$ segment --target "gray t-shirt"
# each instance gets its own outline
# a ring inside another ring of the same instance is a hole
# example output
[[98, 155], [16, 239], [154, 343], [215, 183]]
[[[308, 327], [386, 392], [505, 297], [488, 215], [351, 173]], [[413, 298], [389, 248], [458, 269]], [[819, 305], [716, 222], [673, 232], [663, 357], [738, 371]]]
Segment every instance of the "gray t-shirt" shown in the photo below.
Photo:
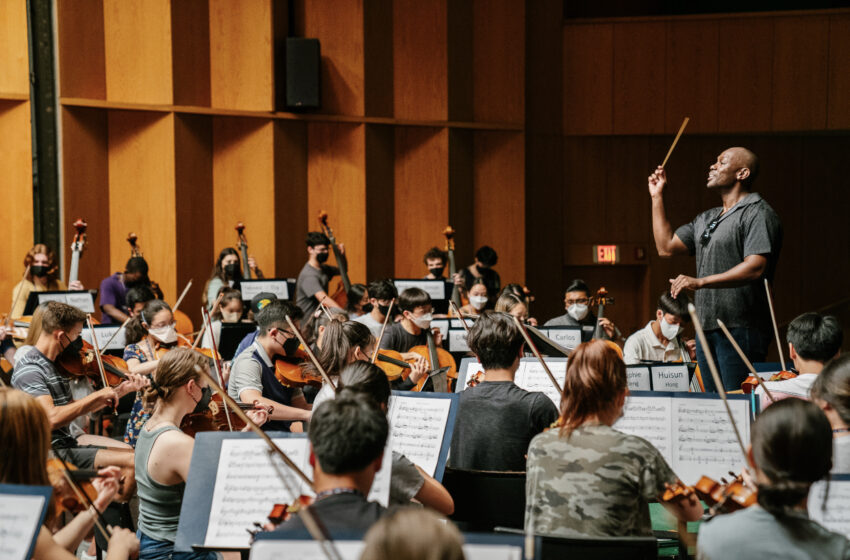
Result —
[[[781, 223], [777, 214], [758, 193], [750, 193], [721, 217], [722, 207], [713, 208], [698, 215], [693, 221], [678, 228], [675, 233], [686, 246], [691, 254], [696, 256], [696, 277], [701, 278], [725, 272], [743, 262], [744, 258], [751, 255], [764, 255], [768, 262], [764, 276], [772, 281], [781, 248], [783, 235]], [[762, 278], [741, 286], [717, 289], [711, 288], [696, 290], [695, 305], [706, 330], [718, 329], [717, 318], [721, 318], [728, 327], [754, 328], [765, 331], [770, 329], [769, 310]], [[716, 228], [707, 242], [702, 238], [714, 220], [718, 221]]]
[[390, 484], [390, 496], [389, 501], [390, 505], [409, 505], [412, 500], [423, 486], [425, 480], [414, 464], [410, 460], [400, 453], [392, 451], [392, 466]]
[[322, 291], [327, 292], [330, 279], [339, 273], [339, 268], [328, 265], [322, 264], [319, 270], [313, 267], [307, 262], [298, 275], [296, 289], [296, 303], [305, 315], [305, 319], [310, 317], [319, 305], [320, 302], [314, 297], [317, 292]]
[[381, 328], [382, 330], [383, 323], [375, 320], [371, 315], [371, 312], [352, 319], [356, 322], [362, 323], [367, 326], [376, 338], [380, 335]]
[[[61, 375], [50, 360], [35, 347], [30, 347], [29, 351], [17, 358], [11, 381], [13, 387], [22, 391], [33, 397], [48, 395], [52, 398], [54, 406], [64, 406], [73, 402], [70, 383], [67, 377]], [[51, 437], [52, 445], [57, 448], [68, 448], [77, 446], [77, 440], [71, 435], [70, 426], [66, 425], [53, 429]]]
[[844, 536], [830, 531], [810, 519], [802, 511], [786, 524], [778, 522], [770, 513], [757, 505], [734, 513], [718, 516], [700, 526], [697, 544], [697, 560], [717, 560], [738, 559], [755, 560], [810, 559], [827, 560], [850, 559], [850, 544]]

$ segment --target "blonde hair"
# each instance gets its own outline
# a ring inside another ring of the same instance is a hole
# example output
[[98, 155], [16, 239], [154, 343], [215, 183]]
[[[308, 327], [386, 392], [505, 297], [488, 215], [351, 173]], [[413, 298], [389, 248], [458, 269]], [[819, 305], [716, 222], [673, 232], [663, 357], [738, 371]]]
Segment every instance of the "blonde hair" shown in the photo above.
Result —
[[445, 522], [435, 514], [427, 510], [412, 508], [404, 508], [383, 517], [369, 529], [365, 537], [365, 547], [359, 560], [389, 560], [400, 558], [407, 560], [464, 560], [463, 539], [457, 528], [450, 522]]
[[36, 307], [33, 313], [24, 343], [23, 345], [34, 346], [40, 337], [42, 330], [42, 320], [46, 304], [41, 304]]
[[[48, 284], [52, 284], [56, 283], [58, 279], [59, 269], [55, 252], [46, 245], [41, 243], [37, 243], [28, 252], [25, 257], [24, 262], [24, 267], [31, 267], [34, 263], [36, 255], [43, 254], [47, 256], [48, 262], [47, 266], [48, 270], [47, 275]], [[28, 281], [33, 282], [33, 275], [29, 270], [25, 276]]]

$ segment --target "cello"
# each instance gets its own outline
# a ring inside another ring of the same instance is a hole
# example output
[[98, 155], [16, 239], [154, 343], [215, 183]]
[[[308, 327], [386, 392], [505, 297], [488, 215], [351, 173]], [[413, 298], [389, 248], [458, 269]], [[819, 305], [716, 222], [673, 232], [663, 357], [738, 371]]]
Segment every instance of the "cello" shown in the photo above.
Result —
[[71, 247], [71, 261], [69, 273], [68, 285], [79, 280], [79, 262], [87, 243], [86, 231], [88, 223], [79, 217], [73, 224], [76, 232]]
[[[442, 348], [437, 347], [433, 333], [430, 329], [425, 330], [426, 336], [426, 345], [420, 345], [412, 347], [409, 352], [417, 354], [423, 357], [428, 361], [430, 370], [429, 374], [420, 379], [412, 391], [422, 391], [428, 379], [434, 378], [433, 384], [435, 392], [451, 392], [451, 379], [457, 379], [457, 367], [455, 359], [449, 352]], [[445, 379], [445, 385], [443, 385], [442, 379]]]
[[347, 267], [347, 260], [341, 252], [339, 248], [332, 229], [328, 224], [328, 216], [327, 212], [321, 211], [318, 218], [322, 231], [330, 241], [331, 248], [334, 254], [340, 274], [341, 284], [335, 293], [331, 297], [340, 307], [345, 308], [347, 303], [347, 296], [348, 292], [351, 288], [351, 284], [348, 276]]

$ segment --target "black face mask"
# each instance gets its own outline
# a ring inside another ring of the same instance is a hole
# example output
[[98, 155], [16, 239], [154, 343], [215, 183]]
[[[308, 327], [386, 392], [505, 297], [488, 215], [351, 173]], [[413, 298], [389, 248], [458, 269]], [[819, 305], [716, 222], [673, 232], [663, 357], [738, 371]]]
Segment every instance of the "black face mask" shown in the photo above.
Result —
[[239, 267], [237, 263], [231, 263], [224, 266], [223, 270], [227, 278], [235, 278], [239, 271]]
[[490, 272], [490, 268], [488, 267], [484, 267], [477, 265], [476, 264], [476, 269], [479, 274], [483, 276], [489, 274]]
[[129, 289], [135, 287], [143, 285], [147, 285], [149, 283], [147, 279], [143, 276], [140, 277], [134, 280], [126, 280], [126, 272], [123, 282], [124, 286]]
[[385, 305], [379, 305], [378, 308], [379, 312], [383, 315], [386, 316], [389, 311], [389, 306]]
[[429, 273], [435, 277], [440, 278], [438, 277], [442, 277], [445, 266], [440, 266], [442, 267], [429, 268]]
[[286, 356], [293, 356], [297, 350], [301, 342], [295, 337], [286, 340], [283, 345], [284, 352]]
[[202, 388], [202, 395], [199, 401], [196, 402], [196, 406], [192, 413], [199, 413], [204, 411], [208, 409], [212, 396], [212, 389], [208, 386]]
[[329, 258], [329, 254], [328, 252], [324, 252], [322, 253], [317, 253], [316, 255], [316, 259], [321, 265], [321, 263], [325, 263], [328, 259]]
[[83, 348], [83, 340], [81, 336], [72, 341], [70, 339], [67, 335], [63, 335], [69, 340], [69, 344], [62, 349], [60, 356], [78, 357]]
[[373, 309], [374, 307], [372, 303], [367, 303], [362, 306], [362, 312], [365, 314], [370, 313]]
[[30, 271], [33, 276], [41, 278], [46, 277], [48, 273], [48, 267], [41, 265], [34, 265], [30, 267]]

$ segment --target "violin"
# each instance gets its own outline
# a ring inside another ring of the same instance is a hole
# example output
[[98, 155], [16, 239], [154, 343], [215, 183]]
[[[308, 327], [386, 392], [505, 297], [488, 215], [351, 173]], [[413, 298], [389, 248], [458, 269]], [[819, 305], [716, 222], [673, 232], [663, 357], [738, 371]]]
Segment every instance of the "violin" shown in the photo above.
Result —
[[[419, 345], [410, 349], [409, 352], [415, 353], [423, 357], [428, 361], [430, 370], [429, 375], [423, 376], [412, 390], [421, 392], [428, 378], [434, 378], [434, 388], [435, 392], [451, 392], [451, 380], [457, 379], [457, 367], [455, 359], [449, 352], [442, 348], [437, 347], [431, 330], [427, 328], [426, 333], [427, 342], [426, 345]], [[447, 379], [445, 388], [438, 386], [438, 380], [444, 372]]]
[[305, 353], [300, 347], [295, 356], [289, 357], [276, 357], [274, 364], [275, 366], [275, 377], [284, 387], [299, 388], [308, 385], [316, 387], [322, 387], [323, 379], [321, 375], [310, 372], [304, 366], [303, 361], [309, 357]]
[[55, 515], [57, 518], [66, 511], [72, 514], [76, 514], [86, 509], [90, 504], [83, 502], [65, 478], [64, 473], [67, 469], [69, 475], [78, 488], [93, 502], [97, 497], [98, 493], [90, 481], [98, 476], [96, 470], [80, 470], [76, 466], [67, 463], [63, 464], [62, 460], [56, 457], [52, 457], [47, 460], [47, 468], [48, 478], [54, 490]]
[[721, 513], [728, 513], [749, 507], [757, 503], [757, 492], [743, 483], [743, 476], [730, 472], [734, 480], [727, 482], [723, 477], [719, 482], [703, 475], [693, 488], [697, 494], [704, 502], [710, 506], [710, 514]]
[[248, 247], [247, 240], [244, 234], [245, 225], [239, 221], [235, 227], [237, 234], [237, 243], [240, 252], [242, 264], [242, 274], [244, 279], [252, 279], [251, 268], [248, 259]]
[[68, 285], [79, 280], [79, 262], [87, 242], [86, 234], [87, 224], [83, 219], [79, 218], [73, 224], [76, 231], [71, 247], [71, 262], [69, 272], [69, 276]]
[[411, 364], [403, 360], [401, 354], [396, 351], [388, 349], [381, 349], [376, 351], [376, 355], [374, 363], [385, 373], [389, 381], [395, 381], [404, 375], [406, 377], [410, 372]]
[[[449, 278], [453, 281], [457, 271], [454, 251], [455, 251], [454, 237], [455, 231], [451, 226], [447, 226], [443, 232], [446, 239], [446, 251], [448, 255], [449, 274]], [[451, 300], [458, 308], [468, 305], [468, 301], [461, 292], [458, 284], [453, 284]]]
[[[70, 377], [86, 377], [94, 381], [96, 386], [103, 383], [101, 378], [94, 347], [88, 342], [84, 340], [83, 345], [78, 354], [74, 355], [63, 354], [57, 359], [56, 364], [61, 372]], [[126, 362], [122, 358], [102, 353], [101, 357], [107, 382], [111, 387], [121, 383], [129, 372]]]
[[[216, 394], [212, 398], [207, 409], [201, 412], [194, 412], [185, 416], [180, 426], [181, 431], [193, 437], [199, 432], [210, 431], [222, 431], [241, 430], [247, 425], [236, 412], [224, 406], [221, 396]], [[265, 409], [270, 415], [274, 407], [264, 405], [256, 401], [252, 404], [244, 403], [237, 403], [242, 411], [258, 409]]]
[[328, 214], [322, 210], [318, 217], [322, 231], [328, 238], [336, 260], [341, 280], [341, 284], [336, 291], [331, 297], [339, 306], [345, 308], [347, 303], [347, 294], [351, 288], [351, 284], [348, 276], [347, 267], [347, 262], [341, 253], [338, 246], [332, 230], [328, 224]]

